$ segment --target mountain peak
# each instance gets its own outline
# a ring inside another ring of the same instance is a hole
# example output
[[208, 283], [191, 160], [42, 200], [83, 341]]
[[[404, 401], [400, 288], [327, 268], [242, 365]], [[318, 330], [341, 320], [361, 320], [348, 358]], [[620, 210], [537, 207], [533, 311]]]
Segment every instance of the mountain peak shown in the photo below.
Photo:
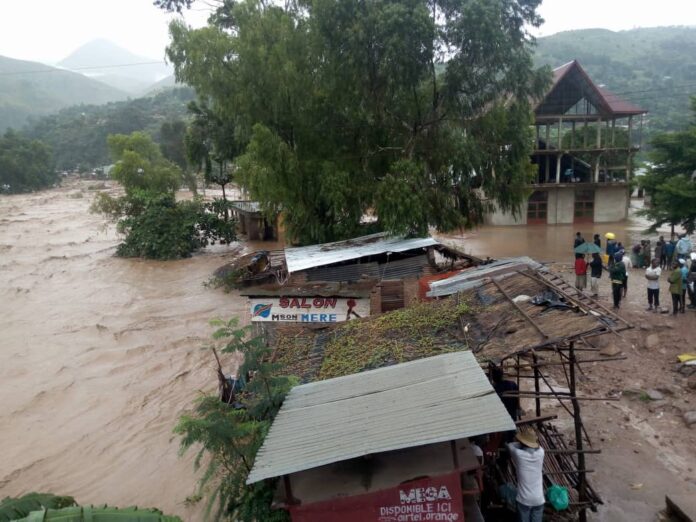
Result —
[[79, 72], [117, 88], [125, 90], [133, 94], [143, 91], [148, 86], [171, 74], [171, 68], [166, 65], [163, 58], [157, 59], [140, 56], [106, 39], [100, 38], [85, 43], [59, 62], [60, 67]]

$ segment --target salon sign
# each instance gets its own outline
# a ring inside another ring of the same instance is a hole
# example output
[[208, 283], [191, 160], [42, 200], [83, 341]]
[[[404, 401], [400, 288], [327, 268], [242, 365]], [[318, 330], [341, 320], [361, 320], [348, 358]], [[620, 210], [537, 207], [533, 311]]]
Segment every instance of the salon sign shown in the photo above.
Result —
[[252, 322], [291, 322], [314, 323], [334, 323], [370, 316], [370, 298], [320, 297], [315, 297], [253, 297], [249, 299]]

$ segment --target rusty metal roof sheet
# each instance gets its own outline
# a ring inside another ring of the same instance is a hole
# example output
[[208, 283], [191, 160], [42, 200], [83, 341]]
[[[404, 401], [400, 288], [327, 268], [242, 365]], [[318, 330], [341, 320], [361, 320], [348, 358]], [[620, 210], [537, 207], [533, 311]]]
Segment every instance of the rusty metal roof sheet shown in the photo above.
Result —
[[369, 256], [384, 254], [391, 252], [404, 252], [432, 246], [440, 244], [433, 237], [406, 239], [402, 237], [391, 237], [383, 233], [379, 233], [348, 240], [330, 243], [285, 249], [286, 265], [289, 273], [300, 271], [315, 267], [324, 266]]
[[515, 429], [515, 425], [471, 352], [460, 351], [337, 378], [310, 383], [293, 388], [285, 400], [257, 456], [252, 470], [247, 480], [248, 484], [366, 455]]
[[483, 284], [485, 278], [491, 277], [526, 269], [531, 268], [535, 270], [542, 269], [543, 265], [531, 258], [526, 256], [521, 257], [507, 258], [488, 264], [479, 266], [465, 270], [446, 279], [430, 282], [430, 290], [426, 295], [431, 298], [443, 297], [474, 288]]

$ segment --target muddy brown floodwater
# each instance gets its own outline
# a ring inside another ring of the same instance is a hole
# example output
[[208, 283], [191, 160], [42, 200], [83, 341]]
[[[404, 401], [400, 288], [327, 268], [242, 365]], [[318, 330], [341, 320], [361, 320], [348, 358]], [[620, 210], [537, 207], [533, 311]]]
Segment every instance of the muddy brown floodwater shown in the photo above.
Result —
[[80, 502], [157, 507], [188, 520], [199, 520], [200, 506], [188, 507], [183, 501], [196, 490], [191, 458], [178, 457], [178, 438], [171, 432], [181, 411], [190, 406], [198, 390], [215, 388], [213, 359], [201, 349], [210, 336], [209, 318], [242, 314], [244, 301], [237, 296], [203, 288], [214, 269], [236, 255], [240, 248], [229, 247], [181, 261], [165, 262], [120, 259], [113, 256], [118, 239], [112, 227], [104, 227], [103, 219], [87, 212], [94, 191], [84, 190], [88, 183], [74, 182], [63, 188], [34, 194], [0, 197], [0, 438], [0, 498], [38, 490], [72, 495]]
[[594, 234], [599, 234], [602, 239], [602, 249], [606, 246], [605, 232], [615, 232], [618, 241], [622, 242], [627, 251], [642, 238], [652, 239], [653, 245], [659, 234], [669, 238], [670, 228], [660, 229], [659, 233], [645, 234], [650, 223], [636, 216], [635, 211], [642, 207], [642, 201], [634, 200], [631, 203], [631, 218], [621, 223], [557, 225], [551, 226], [540, 225], [522, 226], [485, 226], [469, 231], [442, 235], [443, 240], [457, 244], [468, 253], [478, 256], [496, 258], [526, 255], [545, 262], [568, 262], [573, 260], [572, 247], [575, 233], [579, 231], [587, 241], [591, 241]]

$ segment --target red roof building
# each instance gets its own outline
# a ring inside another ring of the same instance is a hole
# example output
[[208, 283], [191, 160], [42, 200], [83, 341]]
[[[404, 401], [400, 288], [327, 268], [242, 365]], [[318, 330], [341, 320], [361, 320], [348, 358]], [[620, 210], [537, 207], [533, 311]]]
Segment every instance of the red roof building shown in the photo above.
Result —
[[533, 192], [521, 216], [495, 212], [488, 216], [488, 223], [497, 225], [534, 224], [602, 223], [621, 221], [627, 217], [630, 195], [629, 182], [633, 174], [635, 154], [640, 150], [643, 116], [648, 112], [593, 81], [578, 61], [574, 60], [554, 69], [550, 88], [534, 108], [535, 118], [534, 129], [535, 143], [532, 161], [538, 168], [532, 183]]

